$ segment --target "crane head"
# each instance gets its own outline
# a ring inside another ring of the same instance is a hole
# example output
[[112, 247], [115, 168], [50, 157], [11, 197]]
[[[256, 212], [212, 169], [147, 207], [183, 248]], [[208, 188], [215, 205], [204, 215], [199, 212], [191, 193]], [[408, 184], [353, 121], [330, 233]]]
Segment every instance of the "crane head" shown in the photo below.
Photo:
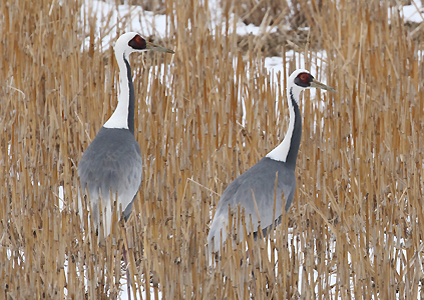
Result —
[[174, 51], [164, 47], [160, 46], [154, 44], [149, 42], [139, 34], [135, 32], [127, 32], [119, 37], [115, 45], [115, 52], [117, 53], [122, 52], [126, 58], [133, 52], [140, 52], [153, 51], [169, 53], [173, 54]]
[[303, 89], [312, 88], [317, 88], [333, 92], [337, 92], [336, 90], [316, 80], [313, 75], [311, 75], [309, 71], [301, 69], [299, 69], [292, 73], [292, 74], [289, 79], [289, 83], [293, 82], [294, 85], [299, 87]]

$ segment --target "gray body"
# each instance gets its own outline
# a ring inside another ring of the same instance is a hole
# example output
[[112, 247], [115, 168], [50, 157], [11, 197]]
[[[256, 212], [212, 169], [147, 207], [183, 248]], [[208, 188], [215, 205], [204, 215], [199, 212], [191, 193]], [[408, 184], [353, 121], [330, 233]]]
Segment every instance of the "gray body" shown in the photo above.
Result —
[[[251, 233], [250, 218], [251, 217], [253, 228], [253, 232], [256, 233], [259, 219], [261, 221], [261, 227], [265, 230], [276, 222], [279, 222], [282, 211], [283, 202], [285, 199], [285, 210], [287, 211], [294, 199], [296, 181], [294, 168], [287, 168], [286, 163], [273, 160], [267, 157], [265, 157], [247, 171], [233, 181], [226, 189], [222, 195], [217, 207], [215, 217], [210, 229], [209, 236], [211, 241], [214, 236], [215, 250], [219, 250], [220, 240], [220, 231], [223, 230], [223, 239], [226, 240], [225, 229], [228, 218], [228, 210], [229, 206], [236, 212], [239, 203], [245, 211], [247, 232]], [[254, 193], [259, 215], [258, 221], [258, 215], [256, 211], [252, 193]], [[242, 233], [243, 227], [239, 227], [240, 240], [243, 237]], [[277, 172], [278, 173], [277, 186], [275, 183]], [[275, 206], [274, 212], [274, 199], [276, 199]], [[277, 193], [275, 197], [275, 189]]]
[[[84, 153], [79, 165], [78, 173], [84, 193], [89, 192], [90, 196], [92, 218], [95, 225], [99, 225], [99, 201], [101, 192], [102, 208], [109, 208], [115, 197], [117, 195], [126, 219], [130, 216], [132, 205], [142, 181], [142, 163], [140, 147], [133, 135], [128, 129], [106, 128], [102, 127], [92, 142]], [[111, 202], [110, 195], [111, 191], [113, 195], [113, 199]]]

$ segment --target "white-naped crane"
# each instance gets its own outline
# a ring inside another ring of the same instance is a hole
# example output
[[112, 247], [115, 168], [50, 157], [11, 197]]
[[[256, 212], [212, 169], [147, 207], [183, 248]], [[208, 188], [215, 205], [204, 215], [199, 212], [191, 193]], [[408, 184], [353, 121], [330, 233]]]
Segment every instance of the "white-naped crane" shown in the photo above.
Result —
[[[263, 229], [264, 236], [275, 225], [281, 222], [282, 208], [284, 204], [286, 213], [294, 199], [296, 183], [295, 169], [297, 157], [301, 139], [302, 127], [302, 119], [299, 104], [300, 93], [305, 89], [316, 88], [335, 92], [334, 89], [317, 81], [308, 70], [299, 69], [293, 72], [288, 79], [287, 93], [290, 118], [288, 129], [283, 141], [256, 164], [229, 184], [223, 193], [218, 203], [208, 236], [208, 245], [210, 253], [219, 252], [221, 244], [227, 239], [226, 227], [228, 226], [229, 209], [236, 210], [239, 204], [245, 212], [247, 233], [257, 236], [259, 223]], [[238, 228], [236, 232], [241, 241], [243, 237], [243, 228]], [[253, 230], [250, 229], [253, 224]]]
[[[79, 199], [80, 213], [82, 217], [82, 197], [90, 201], [87, 205], [94, 225], [98, 231], [100, 223], [100, 206], [102, 210], [102, 222], [104, 230], [104, 237], [110, 235], [111, 227], [119, 224], [112, 224], [112, 216], [115, 199], [117, 207], [117, 211], [122, 210], [125, 221], [129, 218], [134, 200], [141, 185], [142, 177], [142, 161], [140, 147], [134, 136], [135, 97], [131, 69], [129, 61], [129, 55], [134, 52], [155, 51], [169, 53], [175, 53], [173, 51], [146, 41], [142, 36], [135, 32], [127, 32], [119, 37], [115, 45], [115, 55], [119, 68], [120, 90], [117, 107], [112, 115], [99, 131], [94, 139], [83, 154], [78, 166], [78, 173], [82, 189]], [[124, 259], [126, 264], [126, 252], [124, 247]], [[131, 296], [128, 285], [129, 298]]]

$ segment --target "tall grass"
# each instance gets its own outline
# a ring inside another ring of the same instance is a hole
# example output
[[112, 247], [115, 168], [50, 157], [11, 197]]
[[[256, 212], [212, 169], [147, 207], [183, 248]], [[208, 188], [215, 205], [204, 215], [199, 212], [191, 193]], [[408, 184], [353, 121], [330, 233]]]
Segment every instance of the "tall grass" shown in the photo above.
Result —
[[[120, 278], [123, 274], [121, 254], [123, 243], [129, 249], [135, 293], [147, 290], [146, 299], [247, 299], [334, 299], [423, 299], [423, 167], [424, 111], [422, 42], [410, 36], [396, 7], [389, 8], [389, 1], [298, 1], [300, 12], [309, 28], [307, 42], [297, 44], [296, 31], [280, 33], [289, 38], [289, 45], [283, 40], [281, 56], [286, 60], [284, 48], [294, 49], [295, 57], [283, 74], [267, 75], [262, 51], [267, 39], [251, 36], [240, 45], [240, 38], [232, 30], [231, 13], [245, 13], [243, 2], [222, 1], [224, 23], [209, 27], [210, 13], [205, 3], [185, 0], [156, 2], [170, 18], [170, 36], [158, 42], [177, 51], [173, 57], [160, 55], [131, 57], [137, 103], [135, 127], [144, 162], [144, 179], [124, 235], [124, 224], [117, 222], [112, 238], [98, 245], [86, 237], [95, 233], [81, 231], [79, 218], [74, 209], [78, 185], [77, 164], [84, 150], [116, 107], [118, 86], [117, 69], [112, 47], [101, 52], [94, 38], [95, 20], [81, 15], [81, 2], [71, 2], [17, 0], [0, 4], [0, 94], [1, 112], [0, 205], [0, 284], [5, 299], [103, 299], [116, 297], [121, 289]], [[283, 139], [289, 118], [285, 97], [286, 73], [293, 70], [300, 55], [304, 55], [307, 67], [318, 65], [317, 78], [338, 89], [339, 94], [305, 92], [301, 103], [304, 125], [297, 169], [297, 192], [291, 209], [269, 240], [254, 242], [248, 239], [249, 259], [243, 244], [222, 254], [213, 268], [209, 266], [205, 243], [210, 221], [220, 195], [228, 184], [255, 163]], [[122, 33], [125, 24], [117, 23], [115, 29]], [[90, 47], [83, 47], [85, 37], [90, 37]], [[325, 59], [319, 59], [316, 51], [325, 51]], [[63, 199], [58, 196], [59, 187], [63, 187]], [[242, 100], [247, 108], [243, 116]]]

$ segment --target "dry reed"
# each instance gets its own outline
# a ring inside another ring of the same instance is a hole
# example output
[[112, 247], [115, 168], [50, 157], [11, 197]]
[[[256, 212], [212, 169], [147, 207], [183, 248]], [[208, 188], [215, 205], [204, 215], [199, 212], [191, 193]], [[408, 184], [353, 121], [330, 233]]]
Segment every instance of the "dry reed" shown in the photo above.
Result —
[[[410, 37], [396, 8], [388, 15], [390, 1], [299, 1], [300, 10], [310, 28], [309, 41], [317, 41], [326, 57], [324, 62], [308, 44], [295, 47], [295, 58], [304, 53], [307, 67], [318, 65], [317, 78], [338, 89], [340, 94], [319, 93], [313, 98], [305, 91], [302, 107], [304, 123], [297, 170], [297, 191], [292, 208], [268, 241], [271, 256], [264, 241], [247, 240], [251, 256], [247, 265], [245, 248], [242, 244], [222, 255], [215, 268], [209, 268], [205, 247], [208, 225], [220, 194], [231, 181], [250, 167], [282, 140], [288, 120], [285, 98], [285, 74], [276, 74], [280, 83], [275, 85], [263, 66], [262, 37], [250, 37], [246, 48], [240, 53], [237, 35], [228, 30], [234, 26], [229, 17], [233, 11], [239, 12], [241, 3], [229, 1], [223, 12], [223, 24], [218, 24], [213, 35], [206, 21], [211, 17], [203, 1], [164, 1], [160, 11], [171, 17], [170, 33], [163, 45], [177, 50], [174, 57], [160, 55], [132, 57], [138, 111], [135, 116], [136, 138], [140, 144], [144, 161], [144, 179], [127, 227], [127, 243], [131, 259], [137, 263], [131, 267], [138, 296], [147, 289], [146, 299], [246, 299], [250, 296], [256, 299], [423, 299], [423, 181], [424, 100], [423, 89], [423, 43]], [[121, 289], [120, 278], [124, 273], [121, 263], [121, 250], [124, 243], [123, 224], [114, 227], [114, 237], [98, 245], [86, 239], [91, 233], [81, 231], [79, 218], [74, 211], [77, 185], [77, 162], [95, 134], [111, 114], [117, 102], [117, 70], [112, 47], [102, 52], [94, 41], [94, 19], [81, 17], [81, 2], [15, 0], [0, 2], [0, 87], [1, 106], [0, 213], [0, 282], [4, 299], [103, 299], [116, 297]], [[91, 37], [92, 46], [81, 52], [85, 37]], [[243, 127], [241, 100], [246, 102], [246, 122]], [[160, 72], [159, 63], [163, 63], [170, 73]], [[64, 191], [62, 200], [58, 194], [60, 185]], [[117, 24], [114, 30], [121, 30], [125, 24]]]

